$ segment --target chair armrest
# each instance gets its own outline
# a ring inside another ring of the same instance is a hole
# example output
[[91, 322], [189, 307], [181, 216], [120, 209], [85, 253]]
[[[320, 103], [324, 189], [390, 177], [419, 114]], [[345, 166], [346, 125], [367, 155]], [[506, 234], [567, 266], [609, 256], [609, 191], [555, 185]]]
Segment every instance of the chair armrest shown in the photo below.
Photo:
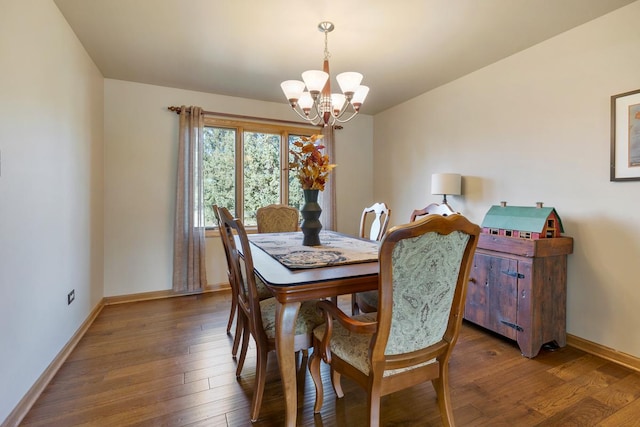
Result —
[[375, 333], [377, 330], [377, 322], [363, 322], [351, 317], [338, 308], [333, 302], [326, 300], [322, 300], [317, 303], [318, 308], [324, 315], [326, 321], [331, 323], [333, 318], [339, 321], [339, 323], [349, 331], [359, 333]]
[[352, 332], [361, 333], [369, 333], [374, 334], [377, 330], [378, 322], [364, 322], [356, 320], [350, 317], [337, 307], [333, 302], [326, 300], [322, 300], [317, 303], [318, 308], [322, 313], [325, 320], [325, 332], [318, 350], [322, 359], [327, 363], [331, 364], [331, 358], [330, 341], [333, 330], [333, 321], [334, 317], [343, 327]]

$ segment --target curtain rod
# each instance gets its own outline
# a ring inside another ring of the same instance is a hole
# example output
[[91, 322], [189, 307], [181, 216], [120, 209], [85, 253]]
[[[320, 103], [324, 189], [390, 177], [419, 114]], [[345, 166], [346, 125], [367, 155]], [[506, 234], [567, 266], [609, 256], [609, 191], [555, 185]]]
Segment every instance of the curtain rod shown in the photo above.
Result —
[[[277, 119], [264, 118], [260, 117], [234, 114], [217, 112], [207, 111], [203, 110], [202, 113], [203, 115], [224, 117], [240, 119], [251, 120], [256, 120], [263, 121], [280, 123], [299, 126], [310, 127], [318, 127], [322, 128], [322, 126], [315, 126], [308, 123]], [[178, 106], [171, 106], [167, 109], [175, 112], [178, 114], [180, 114], [182, 108]], [[339, 130], [343, 128], [343, 127], [339, 125], [335, 125], [333, 129]], [[189, 112], [191, 107], [186, 107]]]
[[[205, 111], [203, 109], [202, 113], [203, 115], [224, 117], [240, 119], [251, 120], [256, 120], [281, 123], [299, 126], [310, 127], [317, 127], [307, 123], [301, 122], [292, 121], [276, 119], [263, 118], [251, 116], [217, 112]], [[180, 114], [182, 107], [176, 106], [171, 106], [167, 109], [175, 112], [178, 114]], [[335, 129], [342, 129], [342, 126], [334, 126]], [[187, 111], [190, 111], [190, 107], [186, 107]]]

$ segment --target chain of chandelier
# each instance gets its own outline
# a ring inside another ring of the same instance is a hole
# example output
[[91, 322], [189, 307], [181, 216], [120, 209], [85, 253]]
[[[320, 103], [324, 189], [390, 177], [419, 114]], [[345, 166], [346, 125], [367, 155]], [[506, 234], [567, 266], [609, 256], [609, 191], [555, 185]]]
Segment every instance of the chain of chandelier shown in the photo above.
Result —
[[328, 33], [334, 30], [334, 24], [324, 20], [318, 24], [318, 30], [324, 33], [325, 39], [323, 70], [309, 70], [302, 73], [303, 81], [295, 80], [288, 80], [281, 83], [281, 87], [292, 108], [301, 118], [318, 126], [333, 126], [338, 123], [345, 123], [357, 115], [369, 91], [368, 87], [360, 84], [363, 78], [362, 73], [352, 72], [344, 72], [337, 75], [336, 79], [342, 93], [331, 93], [329, 66]]

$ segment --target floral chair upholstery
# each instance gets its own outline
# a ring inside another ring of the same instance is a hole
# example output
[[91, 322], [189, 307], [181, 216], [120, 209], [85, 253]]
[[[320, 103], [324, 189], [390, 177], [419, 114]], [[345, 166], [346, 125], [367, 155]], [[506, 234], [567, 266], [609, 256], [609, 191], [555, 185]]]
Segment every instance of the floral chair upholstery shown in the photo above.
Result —
[[272, 233], [298, 231], [299, 227], [299, 213], [298, 209], [286, 205], [278, 204], [273, 204], [261, 207], [256, 212], [256, 216], [258, 233]]
[[[267, 370], [267, 362], [268, 354], [275, 350], [275, 320], [276, 302], [274, 297], [260, 300], [257, 289], [250, 244], [244, 227], [240, 220], [234, 219], [226, 208], [218, 208], [223, 234], [229, 247], [231, 272], [236, 283], [238, 311], [238, 319], [244, 326], [242, 337], [242, 345], [235, 376], [240, 376], [246, 358], [250, 335], [254, 339], [257, 353], [254, 391], [250, 411], [251, 422], [257, 420], [263, 396]], [[324, 320], [316, 308], [316, 301], [304, 301], [300, 307], [295, 328], [294, 351], [306, 350], [312, 346], [312, 332], [314, 328], [321, 324]], [[242, 256], [237, 248], [235, 234], [242, 250]]]
[[[365, 312], [373, 312], [377, 311], [378, 303], [378, 296], [376, 291], [368, 291], [366, 292], [359, 293], [354, 297], [352, 297], [352, 314], [358, 314], [360, 311]], [[440, 204], [433, 203], [422, 209], [418, 209], [413, 211], [410, 218], [410, 222], [413, 222], [429, 214], [436, 214], [446, 216], [456, 213], [446, 204]]]
[[366, 313], [350, 318], [330, 301], [321, 301], [318, 306], [324, 314], [326, 322], [314, 330], [314, 352], [310, 360], [310, 369], [316, 388], [316, 401], [314, 412], [322, 410], [323, 388], [320, 376], [320, 360], [331, 365], [332, 383], [337, 396], [344, 397], [340, 382], [341, 375], [347, 375], [368, 392], [369, 425], [379, 426], [380, 397], [431, 379], [435, 389], [443, 423], [447, 426], [454, 424], [449, 391], [448, 361], [457, 339], [462, 319], [469, 271], [477, 243], [480, 228], [460, 215], [430, 215], [422, 220], [392, 228], [383, 239], [379, 255], [380, 273], [378, 294], [382, 309], [376, 313]]

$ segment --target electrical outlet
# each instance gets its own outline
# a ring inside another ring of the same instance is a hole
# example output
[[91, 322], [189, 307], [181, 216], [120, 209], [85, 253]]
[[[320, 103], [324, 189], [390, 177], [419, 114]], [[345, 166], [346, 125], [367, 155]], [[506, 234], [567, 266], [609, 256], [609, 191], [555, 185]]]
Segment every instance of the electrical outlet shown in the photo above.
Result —
[[68, 305], [69, 305], [74, 301], [75, 297], [75, 290], [71, 290], [73, 291], [69, 292], [67, 297]]

